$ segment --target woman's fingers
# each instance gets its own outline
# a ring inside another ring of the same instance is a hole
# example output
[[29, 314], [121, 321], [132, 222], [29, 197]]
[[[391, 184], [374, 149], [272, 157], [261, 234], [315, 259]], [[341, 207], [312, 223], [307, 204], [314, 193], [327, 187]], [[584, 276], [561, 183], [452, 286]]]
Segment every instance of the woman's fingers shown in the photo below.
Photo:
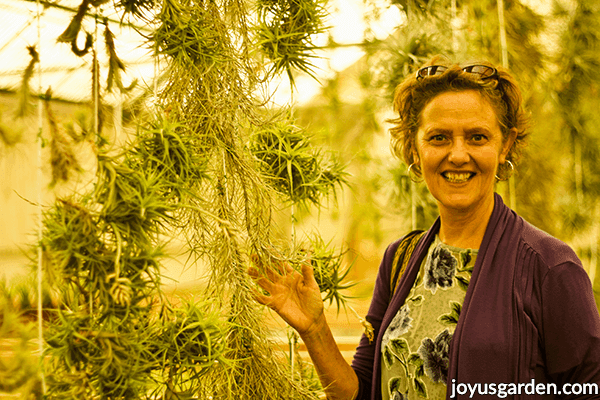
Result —
[[265, 295], [259, 291], [255, 288], [251, 288], [251, 293], [255, 300], [259, 303], [264, 305], [269, 306], [269, 305], [271, 301], [271, 296]]
[[289, 272], [286, 266], [289, 266], [286, 262], [284, 266], [281, 262], [270, 263], [266, 267], [258, 255], [254, 254], [251, 257], [251, 261], [256, 265], [260, 267], [260, 268], [269, 279], [274, 282], [280, 280], [282, 276], [286, 276], [286, 272]]
[[263, 289], [270, 293], [271, 293], [274, 287], [274, 283], [272, 278], [260, 273], [257, 268], [251, 266], [248, 270], [248, 274], [253, 278], [254, 282], [260, 286]]
[[306, 259], [305, 261], [301, 263], [301, 270], [304, 282], [307, 285], [312, 282], [315, 281], [314, 274], [314, 269], [311, 262], [311, 256], [310, 252], [306, 254]]

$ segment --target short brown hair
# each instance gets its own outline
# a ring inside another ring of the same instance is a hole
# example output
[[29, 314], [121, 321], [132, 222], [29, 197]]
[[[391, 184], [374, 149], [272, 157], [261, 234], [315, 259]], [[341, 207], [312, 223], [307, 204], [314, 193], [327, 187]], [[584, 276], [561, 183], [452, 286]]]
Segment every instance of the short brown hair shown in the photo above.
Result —
[[[464, 72], [459, 64], [451, 64], [447, 59], [437, 56], [423, 66], [443, 65], [449, 68], [441, 74], [417, 80], [415, 74], [411, 74], [395, 88], [393, 105], [395, 111], [399, 114], [398, 118], [387, 120], [395, 125], [390, 129], [391, 137], [391, 143], [394, 154], [405, 161], [408, 166], [414, 163], [413, 150], [415, 150], [415, 141], [420, 122], [420, 118], [423, 110], [430, 101], [439, 94], [452, 91], [476, 90], [489, 101], [497, 116], [504, 140], [508, 138], [511, 129], [516, 128], [517, 132], [516, 139], [506, 158], [516, 166], [527, 136], [528, 118], [523, 108], [521, 91], [512, 75], [504, 69], [495, 66], [487, 62], [469, 63], [485, 65], [496, 68], [498, 72], [497, 77], [483, 80], [472, 74]], [[506, 163], [499, 166], [498, 176], [506, 175]], [[416, 165], [412, 169], [417, 175], [421, 175], [420, 167]]]

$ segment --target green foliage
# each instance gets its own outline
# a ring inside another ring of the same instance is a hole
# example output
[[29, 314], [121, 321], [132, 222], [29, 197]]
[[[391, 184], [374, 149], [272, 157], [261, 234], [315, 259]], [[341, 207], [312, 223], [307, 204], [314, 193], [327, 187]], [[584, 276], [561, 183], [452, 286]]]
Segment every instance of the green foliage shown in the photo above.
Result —
[[305, 131], [283, 121], [279, 121], [265, 126], [254, 133], [251, 138], [250, 148], [256, 158], [261, 162], [260, 166], [271, 186], [291, 202], [307, 207], [309, 205], [319, 205], [322, 197], [326, 197], [331, 194], [336, 195], [336, 189], [347, 183], [342, 165], [333, 158], [333, 154], [323, 155], [320, 150], [311, 144], [311, 138]]
[[222, 32], [210, 23], [214, 20], [211, 13], [221, 13], [217, 5], [213, 3], [202, 5], [190, 1], [164, 0], [162, 4], [162, 8], [158, 17], [160, 25], [151, 38], [157, 46], [160, 53], [168, 56], [173, 60], [181, 62], [189, 62], [191, 66], [198, 66], [196, 68], [209, 67], [223, 57], [226, 52], [227, 42], [223, 41], [221, 36]]
[[347, 277], [351, 267], [344, 268], [343, 263], [343, 257], [347, 251], [338, 251], [331, 247], [331, 242], [325, 243], [323, 239], [315, 234], [310, 241], [310, 250], [307, 254], [313, 269], [317, 283], [321, 292], [325, 294], [322, 300], [331, 304], [335, 301], [338, 313], [342, 305], [345, 307], [348, 297], [341, 292], [354, 287], [354, 283], [347, 283]]
[[[207, 305], [189, 303], [181, 309], [171, 309], [160, 291], [160, 259], [163, 255], [158, 237], [166, 232], [179, 198], [175, 196], [168, 177], [173, 179], [174, 165], [191, 160], [177, 135], [167, 134], [154, 141], [164, 130], [158, 129], [145, 132], [118, 158], [101, 153], [98, 160], [98, 181], [94, 192], [80, 198], [60, 199], [45, 215], [42, 245], [47, 259], [46, 272], [54, 284], [61, 287], [62, 301], [60, 309], [56, 309], [45, 334], [50, 360], [47, 368], [50, 397], [97, 398], [144, 398], [148, 392], [178, 394], [194, 388], [190, 383], [224, 357], [223, 329], [218, 317], [206, 312]], [[176, 162], [158, 167], [157, 159], [149, 155]], [[156, 316], [157, 299], [162, 311]]]
[[388, 44], [383, 45], [377, 53], [375, 69], [378, 73], [373, 77], [373, 86], [383, 89], [387, 100], [391, 102], [395, 87], [409, 74], [431, 57], [443, 51], [442, 43], [449, 39], [435, 32], [437, 20], [422, 20], [417, 23], [403, 26], [398, 29], [389, 40]]
[[[39, 55], [35, 47], [36, 46], [28, 46], [27, 49], [31, 57], [31, 59], [26, 68], [24, 72], [19, 92], [19, 106], [16, 117], [23, 117], [27, 115], [31, 110], [30, 97], [30, 86], [29, 84], [34, 72], [34, 67], [39, 61]], [[5, 134], [1, 136], [7, 138], [10, 137]], [[4, 140], [10, 145], [10, 141]]]
[[109, 28], [108, 19], [104, 18], [103, 24], [105, 25], [105, 30], [104, 35], [106, 48], [109, 59], [109, 64], [106, 90], [110, 92], [114, 83], [121, 92], [130, 91], [136, 84], [135, 80], [128, 88], [123, 86], [121, 75], [121, 71], [125, 71], [125, 66], [118, 56], [116, 50], [114, 40], [114, 35]]
[[257, 34], [260, 46], [272, 63], [270, 74], [278, 74], [285, 70], [293, 86], [294, 82], [292, 70], [296, 69], [315, 77], [313, 73], [313, 66], [310, 59], [315, 48], [313, 41], [315, 35], [327, 31], [323, 23], [326, 14], [325, 8], [326, 0], [258, 0], [257, 4], [259, 17], [259, 25]]
[[185, 196], [193, 197], [194, 193], [189, 190], [189, 183], [196, 185], [200, 184], [202, 180], [208, 178], [207, 169], [206, 145], [182, 123], [170, 121], [159, 113], [147, 126], [138, 128], [136, 143], [132, 150], [135, 154], [132, 158], [132, 165], [134, 169], [140, 169], [146, 171], [152, 171], [164, 184], [165, 196], [171, 196], [175, 202], [184, 200]]

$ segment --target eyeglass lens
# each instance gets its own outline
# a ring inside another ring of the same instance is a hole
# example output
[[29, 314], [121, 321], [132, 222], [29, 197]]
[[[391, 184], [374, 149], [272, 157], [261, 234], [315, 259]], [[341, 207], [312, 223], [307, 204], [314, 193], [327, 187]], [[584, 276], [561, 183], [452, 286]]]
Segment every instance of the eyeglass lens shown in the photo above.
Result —
[[[476, 74], [482, 78], [486, 78], [490, 77], [494, 75], [496, 71], [494, 68], [488, 66], [482, 65], [473, 65], [462, 68], [462, 70], [468, 73]], [[435, 65], [436, 66], [428, 66], [420, 69], [417, 74], [417, 78], [422, 78], [430, 76], [440, 75], [449, 68], [448, 67]]]
[[418, 75], [421, 77], [425, 77], [429, 76], [440, 75], [449, 68], [442, 66], [429, 66], [424, 68], [420, 70]]
[[479, 75], [483, 78], [486, 78], [492, 76], [495, 72], [494, 68], [488, 67], [490, 66], [480, 65], [474, 65], [472, 66], [468, 66], [464, 68], [463, 67], [463, 71], [470, 73], [473, 73]]

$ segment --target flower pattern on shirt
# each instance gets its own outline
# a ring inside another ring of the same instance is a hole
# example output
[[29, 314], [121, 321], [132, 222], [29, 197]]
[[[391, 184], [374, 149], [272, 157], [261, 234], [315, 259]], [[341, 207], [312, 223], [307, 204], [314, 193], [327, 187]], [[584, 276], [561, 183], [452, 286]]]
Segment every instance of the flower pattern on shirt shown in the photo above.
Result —
[[426, 261], [424, 281], [425, 288], [429, 289], [434, 295], [438, 287], [443, 288], [450, 288], [453, 284], [453, 279], [456, 273], [456, 268], [459, 261], [446, 248], [438, 246], [433, 251]]
[[425, 370], [427, 374], [433, 382], [446, 382], [449, 364], [449, 347], [452, 336], [447, 328], [438, 335], [434, 341], [430, 338], [424, 338], [421, 345], [417, 351], [420, 357], [423, 361]]
[[405, 400], [405, 399], [404, 395], [397, 391], [396, 391], [394, 392], [393, 392], [391, 400]]
[[391, 339], [395, 339], [399, 337], [408, 331], [411, 326], [412, 319], [409, 314], [410, 314], [410, 310], [407, 303], [406, 305], [405, 303], [396, 315], [392, 320], [388, 328], [385, 332], [382, 339], [382, 347], [387, 346]]

